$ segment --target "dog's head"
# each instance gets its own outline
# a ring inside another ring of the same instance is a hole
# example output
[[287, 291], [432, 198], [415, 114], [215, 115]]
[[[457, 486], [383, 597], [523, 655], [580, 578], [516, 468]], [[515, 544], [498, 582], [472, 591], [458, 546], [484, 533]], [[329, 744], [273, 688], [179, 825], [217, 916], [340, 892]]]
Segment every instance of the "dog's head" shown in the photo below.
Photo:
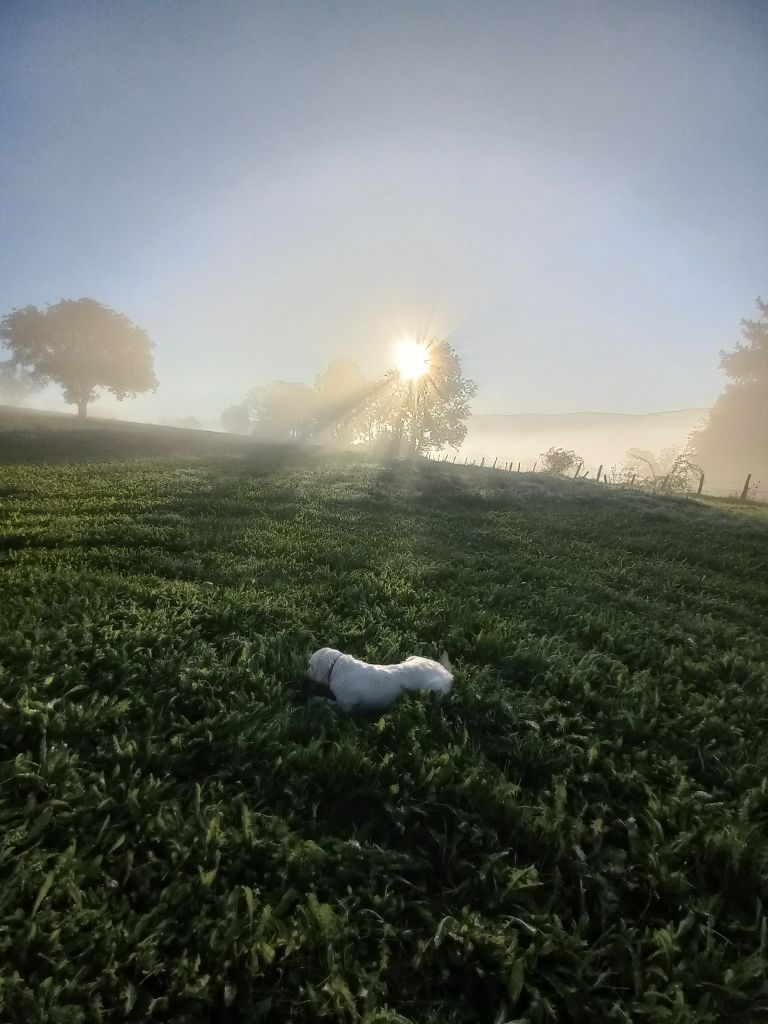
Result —
[[326, 647], [315, 652], [311, 657], [309, 662], [308, 673], [309, 678], [313, 683], [328, 684], [333, 667], [341, 654], [338, 650]]

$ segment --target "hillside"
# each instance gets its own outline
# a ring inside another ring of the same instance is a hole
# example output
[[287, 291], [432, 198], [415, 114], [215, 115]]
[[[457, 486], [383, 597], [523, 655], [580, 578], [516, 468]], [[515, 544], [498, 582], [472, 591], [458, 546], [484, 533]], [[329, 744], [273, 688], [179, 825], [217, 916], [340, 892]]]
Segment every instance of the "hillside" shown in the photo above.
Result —
[[95, 418], [81, 420], [70, 413], [47, 412], [17, 407], [0, 406], [0, 462], [22, 462], [27, 460], [66, 461], [97, 460], [141, 455], [172, 456], [210, 456], [252, 452], [255, 444], [250, 438], [217, 432]]
[[[362, 1024], [641, 1021], [675, 1024], [764, 1020], [768, 892], [768, 663], [767, 520], [729, 514], [699, 503], [626, 493], [592, 484], [434, 464], [380, 466], [150, 428], [10, 422], [0, 422], [0, 942], [0, 1019], [11, 1024], [107, 1022], [358, 1022]], [[304, 674], [309, 651], [327, 643], [374, 661], [448, 650], [456, 666], [456, 689], [443, 703], [411, 696], [377, 720], [347, 719], [309, 703]]]

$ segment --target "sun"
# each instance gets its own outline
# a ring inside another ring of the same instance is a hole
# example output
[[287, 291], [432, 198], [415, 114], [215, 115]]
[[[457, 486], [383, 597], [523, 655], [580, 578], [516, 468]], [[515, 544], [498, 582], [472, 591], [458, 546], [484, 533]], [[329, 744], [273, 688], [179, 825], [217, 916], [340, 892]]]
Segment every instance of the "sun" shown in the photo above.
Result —
[[401, 376], [407, 380], [416, 380], [428, 371], [430, 364], [430, 356], [427, 347], [411, 338], [405, 338], [397, 345], [396, 365]]

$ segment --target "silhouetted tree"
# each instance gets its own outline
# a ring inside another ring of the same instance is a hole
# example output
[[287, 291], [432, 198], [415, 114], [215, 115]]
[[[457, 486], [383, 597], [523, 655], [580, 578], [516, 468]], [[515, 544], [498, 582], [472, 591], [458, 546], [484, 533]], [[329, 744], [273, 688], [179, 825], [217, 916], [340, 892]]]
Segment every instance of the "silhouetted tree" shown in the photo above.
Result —
[[370, 387], [361, 411], [359, 423], [360, 430], [359, 439], [369, 444], [379, 441], [390, 443], [394, 440], [401, 417], [400, 413], [403, 399], [402, 382], [396, 369], [390, 369], [381, 380]]
[[356, 363], [346, 357], [337, 357], [316, 379], [314, 386], [298, 382], [276, 381], [254, 388], [242, 403], [225, 410], [221, 421], [230, 432], [247, 433], [266, 439], [288, 441], [315, 441], [344, 445], [354, 442], [362, 431], [362, 414], [371, 385], [366, 380]]
[[706, 474], [734, 482], [744, 473], [749, 472], [763, 480], [768, 480], [768, 302], [757, 299], [760, 315], [757, 320], [742, 320], [743, 342], [739, 342], [733, 352], [721, 352], [721, 367], [731, 380], [713, 408], [704, 427], [692, 435], [691, 442], [694, 454]]
[[253, 435], [266, 440], [285, 441], [308, 441], [314, 436], [315, 428], [316, 393], [312, 387], [300, 382], [275, 381], [267, 385], [256, 387], [246, 397], [244, 404], [248, 411]]
[[253, 389], [242, 404], [227, 409], [222, 419], [228, 429], [244, 426], [246, 416], [254, 436], [282, 441], [311, 440], [346, 445], [358, 442], [383, 443], [393, 450], [421, 454], [447, 447], [458, 447], [466, 435], [470, 401], [476, 392], [476, 384], [462, 377], [459, 358], [446, 341], [436, 341], [429, 346], [429, 368], [418, 381], [404, 380], [396, 369], [391, 370], [377, 383], [367, 382], [357, 364], [346, 358], [334, 359], [311, 387], [302, 383], [277, 381]]
[[44, 309], [31, 306], [11, 311], [0, 323], [0, 339], [11, 354], [11, 362], [40, 386], [55, 383], [61, 385], [65, 402], [76, 405], [79, 417], [86, 417], [88, 404], [95, 399], [98, 387], [109, 391], [119, 400], [155, 389], [157, 385], [153, 370], [152, 343], [147, 334], [123, 315], [89, 298], [63, 300]]
[[250, 415], [247, 407], [242, 404], [231, 406], [224, 410], [221, 416], [221, 423], [225, 430], [231, 433], [246, 435], [250, 433], [251, 429]]
[[348, 445], [357, 440], [364, 431], [363, 414], [371, 386], [355, 362], [347, 357], [336, 357], [315, 381], [315, 436], [317, 440], [330, 442], [339, 445]]
[[446, 340], [437, 340], [427, 345], [429, 360], [427, 371], [415, 380], [404, 380], [397, 374], [390, 379], [397, 400], [389, 410], [389, 429], [396, 439], [401, 440], [412, 454], [420, 455], [446, 448], [458, 448], [466, 437], [471, 401], [478, 390], [474, 382], [462, 376], [459, 357]]

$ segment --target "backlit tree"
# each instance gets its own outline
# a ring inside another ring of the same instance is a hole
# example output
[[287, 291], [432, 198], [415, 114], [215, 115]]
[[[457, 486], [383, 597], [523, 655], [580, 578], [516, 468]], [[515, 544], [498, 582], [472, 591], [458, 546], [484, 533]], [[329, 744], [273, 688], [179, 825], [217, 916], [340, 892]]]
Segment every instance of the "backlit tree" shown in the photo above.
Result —
[[88, 405], [96, 398], [98, 389], [105, 389], [119, 400], [156, 389], [157, 385], [153, 370], [152, 342], [146, 332], [134, 324], [125, 316], [88, 297], [77, 300], [64, 300], [42, 309], [31, 305], [11, 312], [0, 322], [0, 339], [10, 354], [10, 362], [38, 385], [60, 384], [66, 402], [77, 406], [79, 417], [86, 417]]

